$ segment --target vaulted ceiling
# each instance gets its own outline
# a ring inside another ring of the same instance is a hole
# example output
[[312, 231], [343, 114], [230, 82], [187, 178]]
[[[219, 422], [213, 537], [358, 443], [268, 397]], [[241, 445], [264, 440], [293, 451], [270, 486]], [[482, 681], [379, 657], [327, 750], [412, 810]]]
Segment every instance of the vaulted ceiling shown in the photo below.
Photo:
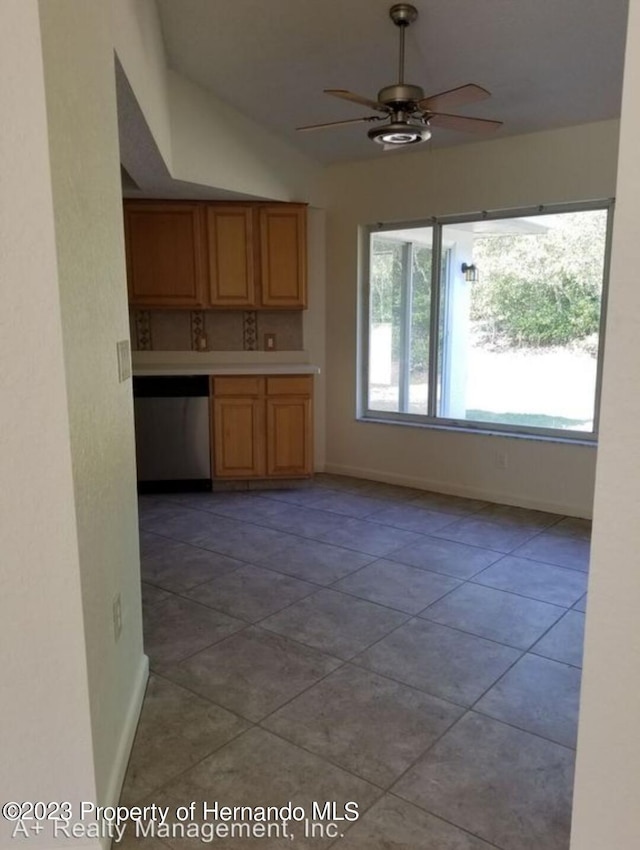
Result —
[[[397, 81], [398, 34], [388, 15], [390, 0], [157, 0], [169, 65], [322, 163], [386, 155], [366, 137], [367, 124], [357, 124], [307, 133], [296, 133], [296, 126], [371, 115], [367, 109], [323, 94], [324, 88], [345, 88], [374, 99], [379, 89]], [[427, 95], [474, 81], [492, 92], [491, 99], [456, 111], [505, 122], [498, 135], [512, 135], [618, 117], [620, 110], [627, 0], [412, 0], [420, 15], [408, 31], [406, 47], [406, 81], [421, 86]], [[476, 136], [436, 129], [428, 145], [445, 146], [474, 141]]]

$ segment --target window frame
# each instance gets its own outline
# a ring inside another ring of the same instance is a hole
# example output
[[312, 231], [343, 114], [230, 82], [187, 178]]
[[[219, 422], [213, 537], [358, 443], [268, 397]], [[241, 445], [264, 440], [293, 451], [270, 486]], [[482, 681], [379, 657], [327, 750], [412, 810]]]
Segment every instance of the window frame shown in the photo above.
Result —
[[[361, 273], [359, 293], [358, 328], [357, 408], [356, 417], [358, 421], [405, 425], [443, 430], [485, 434], [588, 445], [597, 445], [600, 419], [600, 407], [609, 285], [612, 235], [615, 199], [609, 198], [577, 202], [533, 205], [512, 208], [371, 224], [361, 227]], [[591, 432], [448, 418], [437, 416], [438, 394], [432, 390], [438, 386], [441, 331], [440, 323], [442, 282], [441, 269], [443, 227], [447, 225], [477, 221], [506, 219], [542, 215], [592, 211], [603, 210], [607, 213], [597, 359], [593, 427]], [[372, 235], [420, 227], [433, 229], [432, 265], [431, 275], [427, 414], [422, 414], [375, 410], [368, 407], [370, 323], [370, 284]]]

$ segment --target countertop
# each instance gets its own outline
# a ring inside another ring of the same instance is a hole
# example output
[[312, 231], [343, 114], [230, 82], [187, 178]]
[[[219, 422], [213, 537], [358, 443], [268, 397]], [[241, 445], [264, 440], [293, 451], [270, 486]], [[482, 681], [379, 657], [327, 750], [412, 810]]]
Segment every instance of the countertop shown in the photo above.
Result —
[[147, 352], [133, 351], [132, 356], [132, 367], [134, 376], [175, 375], [229, 375], [252, 374], [266, 375], [289, 374], [318, 374], [321, 368], [309, 362], [305, 351], [283, 351], [269, 352], [259, 351], [191, 352]]

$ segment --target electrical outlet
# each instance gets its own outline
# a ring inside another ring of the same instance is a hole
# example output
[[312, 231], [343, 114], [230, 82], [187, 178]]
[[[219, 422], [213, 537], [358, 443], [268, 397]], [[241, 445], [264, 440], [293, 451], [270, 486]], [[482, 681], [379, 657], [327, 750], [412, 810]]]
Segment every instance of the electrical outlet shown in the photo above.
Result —
[[123, 382], [131, 377], [131, 364], [130, 343], [128, 339], [117, 342], [117, 350], [118, 372], [119, 382]]
[[497, 469], [506, 470], [508, 467], [508, 456], [506, 452], [499, 452], [501, 451], [495, 453], [495, 465]]
[[121, 635], [122, 629], [122, 605], [120, 592], [114, 597], [112, 610], [113, 618], [114, 640], [117, 643]]
[[208, 340], [206, 334], [202, 333], [204, 334], [199, 335], [197, 339], [197, 347], [199, 351], [206, 351], [208, 347]]
[[276, 333], [264, 333], [264, 349], [267, 351], [276, 351]]

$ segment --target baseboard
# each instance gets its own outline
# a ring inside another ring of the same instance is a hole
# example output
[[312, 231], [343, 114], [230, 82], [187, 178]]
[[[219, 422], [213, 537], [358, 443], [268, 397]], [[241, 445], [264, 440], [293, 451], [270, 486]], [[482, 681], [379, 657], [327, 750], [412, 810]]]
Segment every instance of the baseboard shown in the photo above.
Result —
[[[136, 679], [131, 694], [129, 705], [118, 744], [113, 766], [105, 797], [104, 805], [117, 805], [119, 801], [122, 787], [132, 747], [145, 694], [149, 673], [149, 660], [146, 655], [142, 655]], [[110, 842], [106, 839], [102, 846], [107, 850]]]
[[404, 486], [466, 498], [474, 499], [563, 515], [591, 519], [591, 513], [570, 504], [545, 500], [532, 499], [504, 492], [461, 485], [451, 485], [451, 483], [419, 477], [401, 475], [368, 468], [362, 468], [326, 462], [324, 472], [350, 476], [363, 479]]

